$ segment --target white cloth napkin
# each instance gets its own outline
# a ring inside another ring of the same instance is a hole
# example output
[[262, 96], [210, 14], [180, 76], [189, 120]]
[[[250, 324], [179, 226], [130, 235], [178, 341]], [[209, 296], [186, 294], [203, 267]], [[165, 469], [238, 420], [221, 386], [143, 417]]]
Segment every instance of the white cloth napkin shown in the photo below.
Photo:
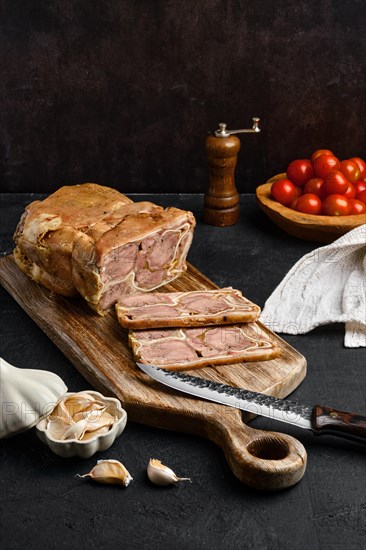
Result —
[[356, 228], [329, 245], [318, 248], [306, 255], [295, 264], [266, 302], [261, 317], [261, 321], [275, 332], [291, 334], [304, 334], [318, 326], [338, 322], [345, 322], [345, 334], [344, 345], [349, 348], [366, 347], [366, 224]]

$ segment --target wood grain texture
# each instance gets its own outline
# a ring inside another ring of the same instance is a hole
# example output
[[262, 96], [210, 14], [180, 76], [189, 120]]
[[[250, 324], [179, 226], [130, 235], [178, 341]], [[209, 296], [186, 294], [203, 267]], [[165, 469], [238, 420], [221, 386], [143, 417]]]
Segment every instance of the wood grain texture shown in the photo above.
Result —
[[237, 162], [237, 157], [241, 144], [239, 138], [232, 135], [225, 138], [216, 137], [210, 134], [206, 139], [205, 143], [205, 147], [209, 165], [209, 185], [204, 198], [203, 220], [206, 224], [223, 227], [236, 224], [239, 217], [239, 197], [235, 183], [235, 170]]
[[328, 243], [332, 242], [354, 228], [365, 223], [366, 223], [366, 214], [343, 216], [324, 216], [305, 214], [296, 211], [282, 205], [273, 199], [270, 192], [271, 186], [273, 182], [287, 176], [284, 174], [279, 174], [264, 184], [258, 187], [256, 191], [257, 204], [279, 228], [296, 237], [307, 240]]
[[[6, 289], [92, 385], [105, 394], [118, 397], [127, 411], [130, 420], [159, 428], [171, 429], [207, 437], [222, 447], [232, 470], [237, 477], [246, 483], [259, 488], [276, 489], [291, 486], [303, 476], [306, 463], [306, 452], [300, 443], [287, 436], [266, 432], [266, 435], [250, 428], [243, 424], [241, 411], [185, 396], [161, 386], [138, 369], [127, 344], [127, 332], [119, 325], [113, 312], [101, 317], [93, 313], [82, 299], [67, 299], [51, 293], [46, 289], [30, 280], [18, 270], [11, 256], [0, 259], [0, 282]], [[195, 371], [195, 375], [232, 385], [281, 397], [285, 397], [297, 387], [306, 374], [306, 362], [303, 356], [261, 324], [259, 325], [266, 335], [270, 335], [282, 349], [281, 358], [247, 364], [243, 363], [212, 368], [205, 368]], [[180, 291], [217, 288], [212, 282], [191, 265], [188, 272], [180, 278], [163, 289], [169, 291]], [[273, 440], [280, 441], [274, 445], [282, 449], [278, 458], [272, 454]], [[245, 414], [244, 419], [249, 420], [250, 416]]]
[[313, 410], [312, 421], [313, 428], [316, 435], [334, 435], [361, 442], [366, 444], [366, 417], [356, 413], [340, 411], [332, 408], [319, 405], [316, 405]]

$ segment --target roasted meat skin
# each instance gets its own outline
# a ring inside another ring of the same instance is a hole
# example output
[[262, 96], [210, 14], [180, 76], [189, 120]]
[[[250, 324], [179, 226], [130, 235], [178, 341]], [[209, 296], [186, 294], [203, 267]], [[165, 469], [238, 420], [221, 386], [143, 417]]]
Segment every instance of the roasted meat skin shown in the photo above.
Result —
[[89, 183], [62, 187], [43, 201], [35, 201], [27, 207], [19, 223], [14, 236], [15, 243], [14, 258], [20, 269], [33, 279], [55, 292], [67, 296], [82, 295], [95, 310], [102, 314], [113, 306], [120, 296], [138, 291], [147, 292], [173, 280], [186, 270], [185, 260], [192, 238], [195, 221], [192, 213], [174, 208], [164, 208], [148, 202], [134, 203], [124, 195], [115, 190], [96, 184]]
[[14, 253], [15, 260], [20, 269], [33, 279], [55, 292], [67, 296], [73, 296], [78, 293], [72, 277], [72, 253], [75, 243], [81, 235], [103, 219], [107, 213], [111, 212], [133, 202], [128, 198], [115, 190], [92, 183], [62, 187], [43, 201], [35, 201], [27, 206], [15, 231], [14, 239], [16, 246]]
[[238, 325], [230, 325], [211, 327], [144, 330], [138, 331], [130, 331], [129, 336], [129, 343], [133, 351], [135, 360], [141, 363], [150, 364], [170, 370], [186, 370], [199, 368], [207, 366], [237, 363], [247, 361], [259, 361], [272, 359], [280, 355], [280, 350], [257, 323], [245, 323]]
[[158, 292], [146, 294], [141, 293], [124, 297], [115, 305], [119, 322], [125, 328], [137, 330], [155, 328], [178, 327], [191, 327], [252, 322], [258, 319], [260, 312], [260, 308], [245, 298], [239, 290], [230, 287], [222, 289], [169, 293]]

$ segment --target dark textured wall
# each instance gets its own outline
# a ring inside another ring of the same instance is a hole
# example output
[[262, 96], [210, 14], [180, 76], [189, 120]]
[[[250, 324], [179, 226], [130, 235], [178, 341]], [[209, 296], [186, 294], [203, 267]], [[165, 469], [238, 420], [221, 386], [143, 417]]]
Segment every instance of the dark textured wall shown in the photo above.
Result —
[[239, 192], [253, 191], [256, 185], [284, 168], [291, 159], [306, 157], [317, 147], [332, 148], [341, 157], [366, 155], [366, 66], [366, 2], [361, 0], [1, 0], [1, 109], [0, 134], [1, 190], [51, 192], [61, 184], [94, 181], [117, 187], [127, 192], [202, 192], [207, 186], [207, 167], [203, 146], [205, 135], [223, 120], [233, 127], [249, 126], [253, 115], [263, 119], [263, 133], [243, 137], [236, 177]]

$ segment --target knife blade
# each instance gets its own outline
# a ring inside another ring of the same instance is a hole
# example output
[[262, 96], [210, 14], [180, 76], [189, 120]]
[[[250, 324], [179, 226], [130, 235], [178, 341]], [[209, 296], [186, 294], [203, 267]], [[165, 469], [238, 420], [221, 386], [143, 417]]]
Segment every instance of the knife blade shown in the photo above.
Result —
[[320, 405], [311, 406], [270, 396], [260, 393], [219, 383], [214, 381], [189, 375], [185, 373], [164, 369], [148, 364], [137, 363], [140, 369], [155, 380], [169, 387], [192, 396], [215, 402], [286, 423], [310, 430], [316, 435], [334, 435], [364, 443], [366, 443], [366, 417], [353, 413], [340, 411], [333, 408]]

